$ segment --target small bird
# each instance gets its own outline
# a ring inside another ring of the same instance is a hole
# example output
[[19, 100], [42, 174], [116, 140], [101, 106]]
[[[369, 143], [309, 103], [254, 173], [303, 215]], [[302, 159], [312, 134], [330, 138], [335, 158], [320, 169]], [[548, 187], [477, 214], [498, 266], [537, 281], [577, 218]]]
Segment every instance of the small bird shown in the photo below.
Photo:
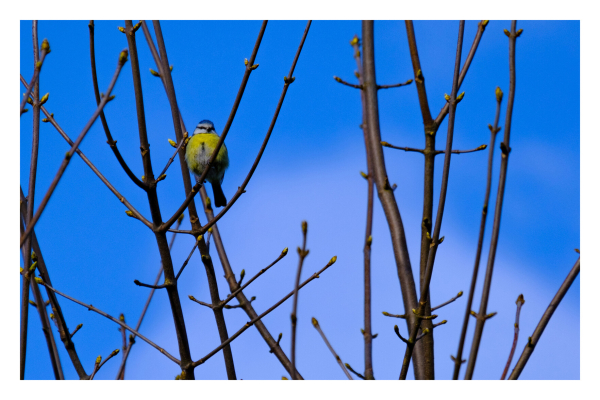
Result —
[[[211, 121], [207, 120], [202, 120], [197, 125], [187, 145], [185, 157], [188, 167], [195, 176], [197, 181], [203, 173], [218, 142], [219, 138]], [[224, 143], [223, 143], [205, 178], [209, 182], [211, 183], [214, 195], [214, 203], [216, 207], [226, 206], [227, 201], [221, 187], [224, 178], [224, 174], [229, 165], [229, 161], [227, 149]]]

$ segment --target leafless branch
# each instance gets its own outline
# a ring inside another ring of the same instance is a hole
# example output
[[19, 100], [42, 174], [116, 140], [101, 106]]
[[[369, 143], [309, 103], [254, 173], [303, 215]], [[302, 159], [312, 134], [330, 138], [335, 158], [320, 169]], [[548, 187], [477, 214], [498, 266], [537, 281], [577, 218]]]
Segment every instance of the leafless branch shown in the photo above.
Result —
[[105, 363], [113, 357], [118, 354], [120, 350], [116, 349], [103, 361], [100, 363], [101, 356], [98, 356], [93, 373], [92, 374], [89, 379], [89, 380], [93, 380], [96, 374]]
[[118, 65], [104, 97], [96, 110], [80, 134], [72, 147], [66, 154], [64, 159], [60, 167], [49, 188], [41, 202], [34, 216], [28, 224], [25, 233], [21, 236], [20, 243], [20, 247], [30, 234], [33, 228], [39, 219], [52, 194], [69, 163], [75, 151], [78, 147], [108, 101], [113, 88], [124, 64], [127, 60], [127, 50], [123, 50], [120, 55]]
[[514, 332], [514, 337], [513, 342], [505, 368], [501, 376], [500, 380], [504, 380], [507, 374], [515, 352], [519, 334], [519, 320], [521, 308], [525, 302], [524, 298], [521, 293], [516, 301], [517, 308], [515, 317]]
[[[514, 380], [518, 379], [541, 337], [553, 314], [574, 281], [579, 274], [580, 270], [580, 258], [578, 258], [575, 264], [567, 276], [565, 280], [552, 300], [537, 326], [533, 334], [529, 339], [516, 365], [508, 379], [510, 380]], [[511, 33], [515, 33], [511, 29]]]
[[431, 308], [431, 312], [432, 312], [437, 309], [441, 308], [453, 302], [459, 298], [463, 295], [463, 291], [460, 291], [456, 296], [445, 302], [435, 307], [433, 307]]
[[317, 320], [313, 317], [311, 321], [316, 330], [318, 331], [326, 345], [333, 355], [340, 367], [348, 378], [348, 379], [353, 380], [353, 379], [346, 368], [345, 367], [341, 359], [334, 350], [329, 342], [326, 337], [319, 324]]
[[[223, 343], [201, 359], [193, 363], [194, 368], [195, 367], [202, 364], [240, 335], [246, 330], [275, 309], [288, 299], [294, 294], [295, 290], [292, 291], [270, 308], [252, 320], [248, 322], [225, 342]], [[300, 289], [313, 280], [319, 278], [320, 274], [324, 272], [328, 268], [336, 262], [337, 258], [334, 256], [327, 264], [327, 265], [313, 275], [302, 283], [297, 289]]]
[[[500, 172], [494, 217], [490, 248], [480, 306], [479, 315], [487, 315], [487, 305], [490, 293], [492, 276], [498, 243], [503, 201], [507, 175], [508, 160], [510, 151], [510, 139], [512, 116], [514, 103], [516, 79], [515, 60], [515, 51], [517, 34], [516, 29], [517, 20], [511, 22], [511, 30], [509, 40], [509, 69], [510, 73], [508, 98], [504, 132], [504, 139], [501, 145], [502, 154]], [[479, 318], [476, 324], [471, 350], [466, 369], [465, 375], [465, 379], [472, 379], [484, 325], [487, 319]]]
[[307, 222], [303, 221], [301, 225], [302, 226], [303, 240], [302, 248], [298, 247], [299, 261], [296, 276], [295, 283], [293, 307], [291, 317], [292, 328], [291, 337], [291, 354], [292, 372], [291, 376], [292, 380], [298, 380], [295, 373], [296, 367], [296, 338], [297, 316], [298, 297], [301, 273], [304, 261], [309, 252], [306, 248], [307, 234]]

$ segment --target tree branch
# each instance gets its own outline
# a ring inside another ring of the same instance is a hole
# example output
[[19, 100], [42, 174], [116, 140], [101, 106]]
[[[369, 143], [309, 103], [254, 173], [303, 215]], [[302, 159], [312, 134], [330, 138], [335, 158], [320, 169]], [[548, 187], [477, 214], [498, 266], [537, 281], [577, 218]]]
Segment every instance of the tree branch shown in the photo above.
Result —
[[[248, 322], [225, 342], [223, 343], [201, 359], [193, 363], [194, 368], [195, 367], [202, 364], [240, 335], [246, 330], [258, 321], [267, 315], [279, 306], [288, 299], [294, 294], [295, 290], [292, 291], [270, 308], [252, 320]], [[313, 280], [317, 278], [327, 269], [336, 262], [337, 258], [335, 255], [327, 264], [327, 265], [313, 275], [302, 283], [297, 289], [300, 289]]]
[[[396, 200], [388, 179], [381, 142], [376, 81], [375, 74], [373, 21], [362, 21], [363, 39], [363, 62], [364, 72], [363, 81], [365, 97], [365, 108], [369, 139], [369, 151], [372, 158], [373, 174], [379, 197], [389, 226], [405, 312], [406, 315], [413, 308], [417, 308], [417, 296], [406, 240], [404, 228]], [[415, 361], [415, 376], [419, 379], [423, 377], [424, 372], [422, 362], [422, 350], [418, 346]], [[415, 317], [411, 314], [407, 320], [408, 326], [415, 321]]]
[[297, 310], [299, 289], [301, 273], [304, 261], [309, 252], [306, 248], [307, 234], [307, 222], [303, 221], [301, 225], [302, 226], [303, 240], [302, 248], [298, 247], [299, 261], [295, 282], [293, 307], [291, 317], [292, 328], [291, 329], [291, 354], [292, 372], [291, 376], [292, 380], [298, 380], [295, 373], [296, 369], [296, 338], [297, 316]]
[[[116, 145], [117, 141], [113, 139], [108, 126], [106, 118], [103, 111], [101, 111], [100, 116], [102, 124], [109, 146], [113, 152], [119, 163], [125, 172], [136, 185], [144, 190], [147, 190], [148, 186], [137, 177], [131, 170], [125, 161]], [[99, 104], [101, 100], [96, 70], [95, 51], [94, 28], [95, 28], [93, 19], [88, 25], [89, 29], [90, 45], [90, 54], [92, 78], [96, 103]]]
[[353, 380], [353, 379], [348, 371], [344, 365], [341, 359], [334, 350], [329, 342], [326, 337], [324, 333], [320, 327], [318, 321], [313, 316], [312, 321], [312, 323], [316, 330], [318, 331], [326, 345], [333, 355], [340, 367], [348, 378], [349, 380]]
[[[514, 103], [516, 79], [515, 62], [515, 51], [517, 34], [516, 31], [516, 20], [511, 22], [511, 31], [509, 39], [509, 68], [510, 74], [508, 99], [505, 123], [504, 140], [501, 144], [502, 155], [501, 160], [500, 175], [499, 179], [495, 210], [493, 227], [484, 284], [480, 306], [479, 315], [486, 315], [493, 271], [498, 243], [503, 201], [507, 176], [508, 158], [510, 151], [510, 139], [512, 115]], [[486, 319], [477, 319], [471, 350], [465, 374], [465, 379], [472, 379], [474, 369], [477, 357], [483, 329]]]
[[35, 214], [27, 226], [26, 232], [21, 236], [20, 243], [21, 247], [30, 234], [33, 228], [39, 219], [52, 194], [66, 169], [75, 151], [78, 147], [108, 101], [113, 88], [124, 64], [127, 60], [127, 50], [123, 50], [120, 55], [116, 71], [110, 83], [105, 96], [71, 148], [67, 153], [58, 171], [50, 185]]
[[505, 368], [501, 376], [500, 380], [504, 380], [509, 368], [512, 361], [518, 340], [519, 332], [519, 319], [521, 308], [525, 302], [524, 298], [522, 294], [520, 294], [516, 302], [517, 307], [514, 328], [514, 337], [513, 342]]
[[478, 242], [471, 283], [462, 326], [457, 355], [453, 360], [455, 362], [453, 375], [453, 379], [457, 380], [459, 375], [460, 369], [464, 361], [462, 357], [469, 320], [470, 312], [472, 308], [473, 298], [477, 280], [487, 218], [488, 207], [491, 189], [493, 162], [493, 158], [496, 135], [500, 129], [498, 125], [503, 94], [498, 86], [496, 92], [497, 107], [494, 122], [494, 126], [490, 128], [491, 134], [488, 158], [487, 177], [486, 189], [480, 226]]
[[518, 379], [522, 371], [529, 359], [541, 337], [554, 312], [569, 289], [575, 279], [579, 275], [580, 269], [580, 259], [579, 257], [575, 264], [549, 305], [537, 326], [533, 334], [529, 339], [523, 351], [523, 352], [509, 378], [509, 380], [514, 380]]
[[451, 94], [449, 98], [450, 110], [443, 174], [435, 225], [427, 260], [427, 265], [425, 271], [425, 277], [422, 284], [418, 311], [412, 310], [419, 318], [415, 318], [410, 331], [411, 332], [409, 341], [410, 345], [407, 346], [400, 376], [401, 381], [407, 378], [406, 377], [415, 342], [421, 323], [421, 319], [431, 319], [427, 311], [426, 306], [429, 300], [429, 292], [434, 263], [438, 245], [442, 242], [439, 238], [444, 210], [448, 184], [450, 163], [457, 103], [460, 101], [457, 97], [459, 73], [464, 31], [464, 19], [459, 24], [458, 40], [457, 47], [453, 82]]
[[85, 307], [89, 310], [93, 311], [105, 317], [121, 326], [123, 328], [128, 330], [132, 333], [138, 336], [150, 345], [158, 350], [168, 358], [172, 361], [181, 366], [181, 362], [170, 354], [165, 350], [151, 341], [129, 326], [123, 322], [116, 318], [115, 318], [90, 304], [86, 304], [57, 290], [46, 283], [40, 278], [36, 278], [36, 281], [44, 286], [49, 290], [78, 304]]

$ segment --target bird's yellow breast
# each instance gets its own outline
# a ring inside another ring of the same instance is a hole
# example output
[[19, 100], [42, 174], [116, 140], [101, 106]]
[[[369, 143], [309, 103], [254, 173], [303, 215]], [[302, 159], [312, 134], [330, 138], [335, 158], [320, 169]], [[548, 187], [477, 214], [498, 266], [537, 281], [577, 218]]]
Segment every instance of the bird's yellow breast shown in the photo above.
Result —
[[[195, 175], [200, 176], [203, 172], [219, 140], [219, 136], [211, 133], [200, 133], [192, 136], [187, 145], [185, 158], [189, 168]], [[216, 179], [222, 181], [225, 170], [229, 166], [228, 153], [224, 143], [220, 149], [216, 158], [213, 163], [214, 173], [211, 171], [207, 176], [207, 180], [210, 182]]]

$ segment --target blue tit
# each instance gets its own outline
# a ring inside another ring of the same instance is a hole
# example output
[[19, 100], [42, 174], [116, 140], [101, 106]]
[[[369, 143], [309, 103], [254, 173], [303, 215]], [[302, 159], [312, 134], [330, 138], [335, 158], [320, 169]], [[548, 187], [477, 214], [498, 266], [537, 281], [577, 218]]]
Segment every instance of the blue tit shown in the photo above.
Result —
[[[198, 180], [202, 174], [219, 140], [219, 137], [216, 132], [213, 123], [208, 120], [202, 120], [197, 125], [187, 145], [185, 157], [188, 167]], [[227, 202], [221, 187], [224, 178], [224, 174], [229, 165], [228, 153], [224, 142], [219, 150], [218, 154], [211, 166], [209, 171], [205, 178], [212, 186], [214, 197], [214, 203], [216, 207], [226, 206]]]

